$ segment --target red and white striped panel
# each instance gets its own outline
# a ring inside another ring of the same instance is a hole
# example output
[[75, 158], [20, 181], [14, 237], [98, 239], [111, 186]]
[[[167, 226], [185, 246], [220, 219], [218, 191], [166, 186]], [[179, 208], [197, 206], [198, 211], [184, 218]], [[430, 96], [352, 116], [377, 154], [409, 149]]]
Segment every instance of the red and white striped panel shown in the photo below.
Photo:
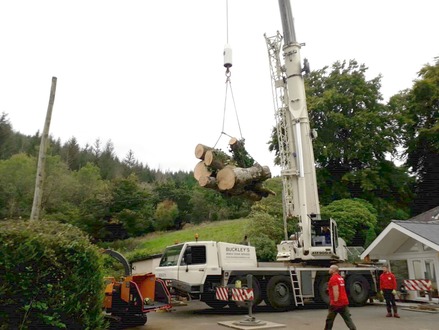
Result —
[[432, 289], [432, 285], [430, 280], [426, 279], [407, 279], [409, 280], [404, 280], [404, 284], [407, 290], [420, 291], [429, 291]]
[[232, 288], [232, 296], [231, 300], [236, 301], [247, 301], [254, 300], [254, 296], [253, 289]]
[[229, 301], [228, 300], [228, 288], [226, 287], [216, 287], [216, 294], [215, 296], [217, 300]]

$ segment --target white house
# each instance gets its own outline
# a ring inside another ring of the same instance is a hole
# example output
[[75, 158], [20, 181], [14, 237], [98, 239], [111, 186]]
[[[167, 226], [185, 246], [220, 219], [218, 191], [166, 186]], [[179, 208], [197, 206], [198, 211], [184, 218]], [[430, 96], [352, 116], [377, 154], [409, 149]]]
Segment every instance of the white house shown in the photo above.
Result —
[[[427, 279], [431, 280], [433, 289], [433, 301], [438, 301], [439, 248], [439, 207], [430, 210], [408, 220], [393, 220], [372, 243], [361, 255], [362, 259], [372, 259], [388, 260], [392, 267], [392, 261], [406, 261], [406, 274], [408, 274], [408, 279]], [[409, 291], [409, 300], [428, 301], [428, 297], [424, 292], [418, 291]]]

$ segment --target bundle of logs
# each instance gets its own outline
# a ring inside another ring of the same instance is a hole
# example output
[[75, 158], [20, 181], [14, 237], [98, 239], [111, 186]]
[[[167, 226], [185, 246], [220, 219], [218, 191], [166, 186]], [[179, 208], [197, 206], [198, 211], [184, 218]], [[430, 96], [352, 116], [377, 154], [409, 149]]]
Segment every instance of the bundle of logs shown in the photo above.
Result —
[[258, 201], [274, 192], [263, 186], [263, 182], [271, 177], [271, 173], [269, 167], [260, 165], [246, 152], [244, 144], [244, 140], [239, 140], [235, 138], [231, 138], [229, 142], [229, 147], [232, 157], [220, 150], [212, 148], [202, 144], [198, 144], [195, 149], [195, 156], [200, 160], [194, 170], [194, 176], [198, 181], [201, 187], [213, 189], [230, 196], [241, 196], [254, 201]]

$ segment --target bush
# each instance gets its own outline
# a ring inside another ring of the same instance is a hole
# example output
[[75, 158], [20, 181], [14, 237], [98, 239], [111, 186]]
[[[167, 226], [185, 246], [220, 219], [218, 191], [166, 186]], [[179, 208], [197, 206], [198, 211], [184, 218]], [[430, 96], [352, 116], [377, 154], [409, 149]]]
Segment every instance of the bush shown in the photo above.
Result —
[[250, 242], [251, 245], [255, 246], [256, 250], [257, 258], [259, 262], [265, 262], [276, 261], [277, 251], [277, 247], [275, 242], [266, 235], [261, 233], [258, 237], [254, 237]]
[[33, 221], [1, 221], [0, 226], [0, 323], [6, 329], [104, 329], [104, 320], [102, 314], [103, 286], [103, 277], [100, 253], [80, 230], [70, 225], [61, 224], [57, 222]]

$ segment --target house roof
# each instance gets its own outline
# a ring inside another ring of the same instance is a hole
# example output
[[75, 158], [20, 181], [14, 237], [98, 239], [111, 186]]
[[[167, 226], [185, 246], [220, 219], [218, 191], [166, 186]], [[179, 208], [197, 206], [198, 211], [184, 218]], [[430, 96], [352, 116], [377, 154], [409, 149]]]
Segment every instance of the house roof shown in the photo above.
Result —
[[417, 235], [426, 239], [438, 245], [439, 245], [439, 221], [424, 222], [418, 221], [413, 221], [395, 220], [391, 222], [393, 222]]
[[417, 221], [426, 222], [435, 221], [439, 221], [439, 206], [436, 207], [409, 219], [411, 221]]
[[439, 252], [439, 207], [437, 207], [414, 217], [408, 220], [393, 220], [380, 234], [361, 255], [362, 260], [368, 256], [369, 256], [373, 259], [382, 258], [385, 256], [391, 256], [407, 239], [411, 238]]

